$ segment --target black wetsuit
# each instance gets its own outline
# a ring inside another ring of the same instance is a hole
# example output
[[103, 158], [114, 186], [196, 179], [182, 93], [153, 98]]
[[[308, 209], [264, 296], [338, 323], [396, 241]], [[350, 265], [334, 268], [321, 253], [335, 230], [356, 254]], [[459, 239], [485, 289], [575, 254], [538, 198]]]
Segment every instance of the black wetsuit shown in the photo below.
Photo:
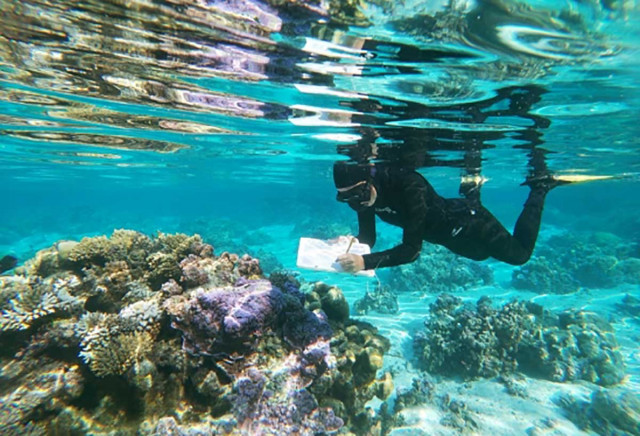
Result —
[[411, 170], [387, 168], [373, 176], [372, 182], [378, 194], [374, 205], [358, 213], [359, 231], [358, 240], [373, 247], [376, 240], [375, 215], [390, 224], [401, 227], [403, 231], [402, 243], [394, 248], [364, 256], [365, 269], [394, 266], [414, 261], [419, 255], [423, 241], [439, 244], [458, 254], [474, 260], [483, 260], [490, 257], [514, 265], [520, 265], [530, 259], [538, 234], [544, 201], [547, 190], [543, 188], [532, 188], [512, 235], [503, 226], [493, 215], [478, 202], [463, 198], [447, 199], [439, 196], [429, 182], [420, 174]]

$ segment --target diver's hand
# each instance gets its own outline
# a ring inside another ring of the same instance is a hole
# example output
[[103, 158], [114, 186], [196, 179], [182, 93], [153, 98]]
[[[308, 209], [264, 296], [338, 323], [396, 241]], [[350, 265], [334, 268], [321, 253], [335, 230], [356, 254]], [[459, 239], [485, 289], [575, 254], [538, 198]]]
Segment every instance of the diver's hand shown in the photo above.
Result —
[[349, 253], [338, 256], [336, 261], [341, 267], [343, 271], [347, 272], [354, 273], [364, 270], [364, 259], [361, 255]]

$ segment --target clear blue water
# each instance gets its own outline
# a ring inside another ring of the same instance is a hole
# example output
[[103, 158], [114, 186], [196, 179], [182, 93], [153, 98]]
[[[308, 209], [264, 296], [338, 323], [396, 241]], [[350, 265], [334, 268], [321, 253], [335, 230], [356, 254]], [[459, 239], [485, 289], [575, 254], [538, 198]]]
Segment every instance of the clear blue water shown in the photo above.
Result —
[[[527, 151], [532, 148], [545, 149], [548, 168], [560, 175], [606, 176], [604, 180], [558, 188], [548, 195], [538, 249], [545, 244], [546, 236], [564, 232], [610, 232], [636, 245], [640, 239], [640, 132], [638, 113], [640, 106], [640, 13], [637, 1], [442, 1], [364, 2], [357, 24], [307, 1], [279, 7], [256, 1], [178, 1], [90, 2], [2, 1], [0, 24], [0, 255], [11, 253], [23, 261], [58, 240], [107, 234], [120, 227], [153, 232], [200, 233], [220, 251], [224, 249], [274, 254], [283, 266], [293, 269], [298, 238], [323, 228], [356, 232], [355, 215], [336, 200], [331, 171], [334, 161], [348, 159], [338, 150], [375, 131], [377, 146], [395, 156], [414, 146], [431, 160], [419, 169], [443, 196], [457, 196], [465, 148], [475, 141], [482, 149], [482, 165], [471, 168], [487, 179], [482, 189], [483, 203], [511, 230], [528, 190], [520, 185], [528, 173]], [[363, 280], [320, 274], [321, 279], [340, 283], [352, 300], [362, 293]], [[537, 96], [530, 103], [514, 111], [508, 105], [524, 93]], [[398, 230], [382, 226], [382, 242], [393, 246]], [[503, 277], [510, 277], [511, 267], [488, 262]], [[426, 312], [425, 301], [407, 303], [415, 313]], [[518, 295], [506, 285], [495, 293], [509, 296]], [[580, 300], [553, 301], [560, 306], [578, 305]], [[638, 285], [625, 285], [623, 291], [638, 294]]]

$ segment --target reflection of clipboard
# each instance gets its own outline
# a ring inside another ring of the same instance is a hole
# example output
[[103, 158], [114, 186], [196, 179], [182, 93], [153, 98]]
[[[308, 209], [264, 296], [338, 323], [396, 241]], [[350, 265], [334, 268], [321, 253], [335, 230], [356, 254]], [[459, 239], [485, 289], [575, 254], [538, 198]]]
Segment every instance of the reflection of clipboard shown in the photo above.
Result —
[[[366, 244], [354, 242], [353, 238], [343, 237], [338, 238], [335, 242], [331, 241], [300, 237], [297, 258], [297, 267], [319, 271], [336, 272], [343, 272], [339, 264], [335, 262], [337, 257], [348, 252], [355, 254], [364, 255], [370, 253], [370, 247]], [[374, 270], [364, 270], [354, 274], [372, 277], [374, 276]]]

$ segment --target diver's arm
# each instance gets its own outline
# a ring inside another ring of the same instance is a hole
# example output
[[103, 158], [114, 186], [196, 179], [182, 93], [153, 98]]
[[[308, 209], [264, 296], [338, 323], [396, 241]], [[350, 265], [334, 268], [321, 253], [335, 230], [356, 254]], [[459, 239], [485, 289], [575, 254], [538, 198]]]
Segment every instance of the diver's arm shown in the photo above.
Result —
[[402, 243], [388, 250], [369, 254], [363, 256], [364, 262], [364, 269], [367, 270], [378, 268], [395, 266], [413, 262], [419, 256], [422, 245], [422, 235], [414, 235], [409, 233], [405, 230], [403, 233], [403, 239]]
[[376, 242], [376, 214], [373, 208], [369, 208], [363, 211], [358, 212], [358, 233], [357, 240], [362, 244], [366, 244], [372, 249]]
[[419, 255], [422, 247], [423, 237], [428, 211], [427, 198], [432, 189], [423, 177], [416, 172], [404, 178], [399, 194], [404, 200], [407, 217], [405, 226], [403, 228], [403, 236], [401, 244], [381, 252], [364, 255], [364, 269], [368, 270], [378, 268], [395, 266], [413, 262]]
[[359, 243], [367, 244], [371, 248], [375, 245], [376, 239], [376, 234], [375, 213], [372, 207], [365, 210], [358, 212], [358, 217], [359, 233], [357, 237]]
[[[358, 242], [366, 244], [372, 247], [376, 241], [376, 234], [375, 213], [373, 208], [368, 208], [358, 212], [359, 233], [357, 237]], [[339, 263], [343, 271], [355, 273], [364, 269], [364, 261], [362, 255], [351, 253], [346, 253], [337, 257], [336, 262]]]

